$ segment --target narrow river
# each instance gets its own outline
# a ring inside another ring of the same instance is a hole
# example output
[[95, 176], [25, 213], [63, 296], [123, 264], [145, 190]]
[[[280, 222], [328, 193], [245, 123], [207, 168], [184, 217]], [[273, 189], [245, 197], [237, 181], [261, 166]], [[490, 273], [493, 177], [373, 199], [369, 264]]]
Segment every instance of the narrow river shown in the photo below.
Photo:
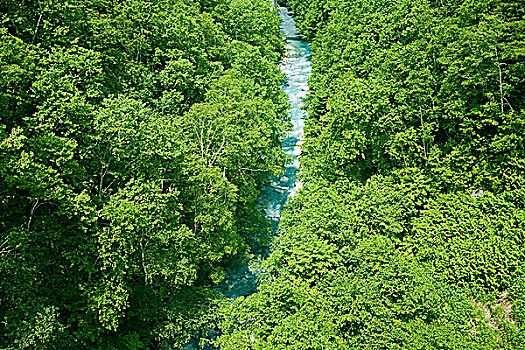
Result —
[[[292, 158], [290, 163], [286, 167], [284, 173], [278, 178], [272, 177], [269, 185], [263, 187], [257, 201], [259, 206], [264, 209], [266, 216], [270, 221], [273, 233], [276, 234], [283, 207], [302, 185], [295, 175], [299, 167], [299, 156], [301, 152], [300, 146], [304, 129], [306, 112], [301, 109], [304, 105], [303, 100], [308, 89], [307, 80], [311, 72], [310, 49], [309, 44], [303, 40], [288, 9], [280, 6], [279, 11], [282, 20], [280, 29], [286, 40], [285, 45], [285, 57], [280, 64], [280, 70], [287, 75], [287, 85], [282, 88], [288, 96], [291, 107], [289, 114], [294, 128], [282, 143], [283, 151]], [[246, 266], [228, 270], [226, 280], [218, 287], [226, 298], [235, 298], [252, 294], [257, 291], [256, 272]], [[268, 251], [268, 246], [257, 254], [255, 258], [265, 258]]]

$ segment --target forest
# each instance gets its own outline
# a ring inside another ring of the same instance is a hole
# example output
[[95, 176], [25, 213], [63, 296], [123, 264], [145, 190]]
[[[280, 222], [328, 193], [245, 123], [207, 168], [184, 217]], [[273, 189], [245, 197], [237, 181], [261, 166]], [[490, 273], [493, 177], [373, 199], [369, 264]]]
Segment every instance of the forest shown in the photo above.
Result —
[[311, 0], [286, 0], [313, 51], [313, 71], [309, 80], [308, 109], [300, 175], [305, 185], [285, 211], [269, 258], [264, 264], [259, 293], [234, 301], [223, 324], [222, 349], [525, 349], [525, 141], [525, 7], [522, 1], [502, 0]]
[[[312, 72], [305, 104], [308, 114], [298, 176], [303, 186], [284, 209], [276, 237], [257, 202], [260, 189], [290, 161], [280, 144], [291, 128], [285, 76], [278, 68], [286, 53], [278, 13], [270, 0], [0, 0], [0, 349], [187, 349], [189, 343], [226, 350], [331, 349], [495, 349], [525, 349], [525, 10], [523, 0], [281, 0], [291, 11], [304, 37], [312, 46]], [[217, 287], [229, 267], [252, 258], [255, 248], [272, 242], [269, 257], [258, 266], [258, 292], [228, 300]]]
[[279, 140], [288, 127], [286, 97], [281, 88], [283, 77], [276, 64], [282, 56], [283, 46], [273, 6], [265, 0], [128, 0], [1, 0], [0, 13], [0, 349], [109, 349], [178, 348], [216, 323], [216, 309], [223, 296], [213, 288], [224, 276], [224, 268], [230, 261], [247, 255], [255, 240], [264, 240], [268, 225], [254, 203], [258, 190], [270, 173], [278, 172], [286, 161]]

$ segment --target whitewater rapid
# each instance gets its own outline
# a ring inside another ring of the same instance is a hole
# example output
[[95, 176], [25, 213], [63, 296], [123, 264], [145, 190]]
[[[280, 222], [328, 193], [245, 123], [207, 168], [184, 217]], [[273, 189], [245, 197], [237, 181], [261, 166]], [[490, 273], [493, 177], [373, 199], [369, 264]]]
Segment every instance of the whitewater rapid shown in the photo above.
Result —
[[[308, 78], [311, 72], [311, 50], [309, 44], [301, 37], [300, 32], [295, 25], [292, 15], [286, 7], [279, 7], [279, 14], [282, 20], [280, 29], [285, 39], [285, 56], [279, 65], [280, 69], [286, 76], [286, 83], [283, 89], [287, 96], [291, 107], [289, 115], [292, 126], [291, 130], [287, 136], [282, 142], [282, 149], [291, 159], [284, 171], [279, 177], [271, 177], [269, 185], [263, 186], [257, 200], [258, 206], [264, 210], [266, 217], [270, 222], [273, 234], [277, 233], [278, 226], [283, 208], [288, 201], [302, 186], [297, 177], [297, 172], [299, 168], [299, 157], [301, 153], [301, 145], [304, 132], [306, 113], [303, 109], [304, 105], [303, 100], [306, 96], [308, 88]], [[252, 294], [257, 291], [257, 280], [256, 271], [247, 266], [227, 270], [227, 278], [221, 284], [219, 288], [226, 298], [235, 298]], [[269, 247], [263, 247], [254, 257], [260, 259], [266, 257]]]

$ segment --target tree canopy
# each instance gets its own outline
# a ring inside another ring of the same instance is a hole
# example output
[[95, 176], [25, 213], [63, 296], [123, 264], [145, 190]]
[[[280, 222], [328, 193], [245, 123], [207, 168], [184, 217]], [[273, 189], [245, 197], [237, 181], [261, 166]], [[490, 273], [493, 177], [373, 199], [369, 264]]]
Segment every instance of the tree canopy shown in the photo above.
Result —
[[103, 1], [97, 0], [5, 0], [0, 6], [0, 349], [26, 349], [117, 348], [128, 349], [180, 347], [193, 337], [213, 327], [215, 308], [222, 296], [212, 288], [224, 278], [224, 267], [230, 258], [248, 253], [252, 230], [268, 231], [259, 221], [246, 221], [246, 215], [263, 216], [254, 206], [259, 187], [270, 173], [280, 171], [286, 159], [278, 141], [288, 127], [286, 97], [280, 88], [283, 78], [277, 66], [283, 50], [276, 13], [271, 4], [263, 0], [215, 0], [207, 1], [161, 0]]
[[253, 248], [267, 240], [271, 230], [256, 202], [262, 184], [281, 172], [288, 161], [280, 142], [290, 128], [287, 98], [281, 87], [287, 82], [277, 65], [285, 53], [276, 10], [268, 0], [5, 0], [0, 3], [0, 349], [173, 349], [201, 340], [224, 349], [524, 349], [525, 339], [525, 40], [525, 8], [517, 0], [286, 0], [307, 40], [312, 44], [313, 69], [305, 102], [308, 114], [300, 159], [302, 188], [286, 207], [268, 259], [259, 265], [259, 292], [232, 300], [225, 299], [216, 287], [225, 277], [225, 269], [240, 259], [248, 259]]
[[525, 24], [523, 4], [512, 1], [421, 0], [377, 1], [286, 0], [306, 38], [313, 43], [313, 68], [306, 101], [308, 110], [300, 173], [304, 186], [285, 211], [270, 257], [262, 266], [260, 292], [238, 300], [225, 308], [224, 335], [218, 339], [223, 349], [523, 349], [524, 257], [524, 166]]

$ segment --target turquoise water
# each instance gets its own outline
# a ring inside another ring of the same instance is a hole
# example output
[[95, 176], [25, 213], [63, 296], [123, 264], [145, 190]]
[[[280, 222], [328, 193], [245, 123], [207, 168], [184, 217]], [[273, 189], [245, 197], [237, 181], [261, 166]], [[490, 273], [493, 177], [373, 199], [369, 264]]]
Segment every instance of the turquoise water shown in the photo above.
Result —
[[[281, 71], [286, 74], [287, 84], [283, 88], [288, 97], [291, 108], [289, 114], [293, 127], [291, 131], [282, 142], [282, 148], [285, 153], [290, 156], [291, 160], [279, 178], [274, 177], [270, 178], [270, 184], [263, 187], [257, 201], [260, 208], [264, 210], [266, 217], [270, 222], [274, 235], [277, 231], [283, 208], [289, 199], [301, 188], [301, 184], [296, 175], [299, 168], [299, 158], [305, 122], [306, 112], [301, 109], [304, 105], [303, 101], [308, 89], [307, 80], [311, 71], [311, 52], [309, 44], [303, 40], [288, 9], [280, 6], [279, 13], [282, 20], [280, 28], [285, 40], [285, 57], [280, 64]], [[235, 298], [252, 294], [257, 291], [257, 280], [256, 271], [247, 266], [243, 266], [228, 270], [226, 280], [218, 287], [226, 298]], [[264, 247], [255, 254], [256, 259], [266, 258], [268, 247]]]

